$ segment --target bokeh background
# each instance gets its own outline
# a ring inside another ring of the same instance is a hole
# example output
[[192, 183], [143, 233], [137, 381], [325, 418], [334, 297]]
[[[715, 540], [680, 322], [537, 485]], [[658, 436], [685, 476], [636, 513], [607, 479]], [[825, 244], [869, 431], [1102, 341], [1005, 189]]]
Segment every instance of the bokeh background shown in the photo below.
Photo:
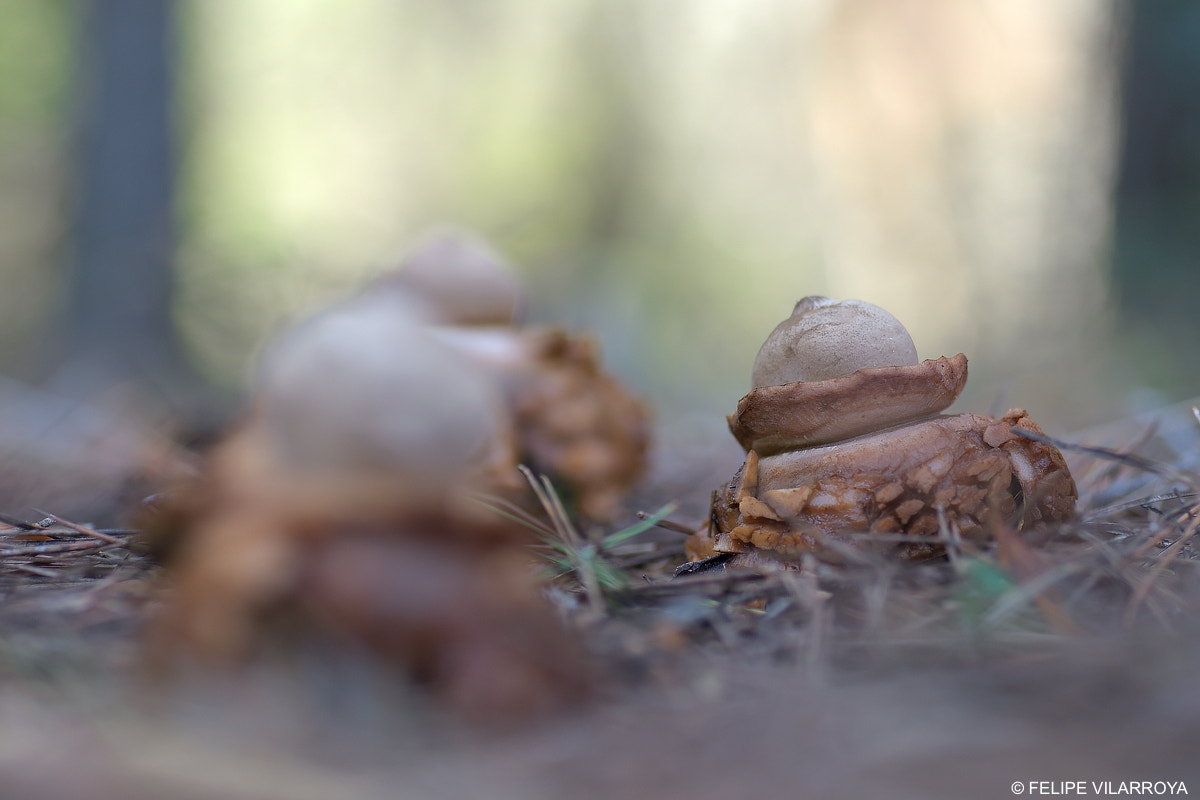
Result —
[[1200, 6], [1183, 0], [1139, 4], [1082, 0], [515, 0], [0, 0], [0, 372], [27, 382], [92, 394], [120, 381], [179, 398], [216, 386], [235, 396], [264, 337], [286, 320], [339, 299], [388, 266], [431, 227], [464, 224], [489, 238], [530, 281], [533, 319], [595, 330], [610, 365], [665, 413], [725, 414], [748, 388], [750, 364], [761, 340], [804, 294], [856, 297], [883, 305], [908, 324], [923, 358], [966, 351], [973, 376], [959, 407], [985, 411], [1023, 404], [1052, 431], [1065, 432], [1200, 393], [1196, 265], [1200, 245]]

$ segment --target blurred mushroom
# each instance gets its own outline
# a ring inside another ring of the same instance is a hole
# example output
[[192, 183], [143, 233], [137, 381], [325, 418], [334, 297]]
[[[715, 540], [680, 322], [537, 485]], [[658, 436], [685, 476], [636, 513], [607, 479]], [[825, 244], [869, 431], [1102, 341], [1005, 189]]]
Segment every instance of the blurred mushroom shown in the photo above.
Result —
[[424, 302], [435, 323], [450, 325], [513, 325], [520, 322], [526, 304], [521, 283], [514, 271], [486, 241], [468, 231], [453, 229], [430, 236], [401, 262], [398, 268], [379, 279], [375, 288], [397, 288]]
[[469, 494], [513, 466], [508, 418], [495, 385], [476, 368], [431, 335], [410, 302], [397, 295], [368, 294], [314, 317], [285, 332], [265, 353], [250, 417], [210, 454], [205, 479], [187, 491], [184, 538], [171, 559], [174, 587], [155, 634], [160, 657], [187, 655], [203, 661], [232, 664], [256, 654], [262, 643], [292, 629], [357, 640], [408, 671], [465, 714], [490, 721], [507, 720], [561, 705], [585, 693], [587, 678], [572, 641], [542, 601], [527, 548], [530, 531], [482, 509]]
[[404, 262], [399, 269], [376, 282], [372, 294], [406, 294], [427, 304], [433, 337], [473, 362], [495, 381], [505, 399], [520, 461], [554, 478], [587, 517], [603, 521], [614, 517], [626, 492], [636, 483], [644, 469], [649, 437], [648, 411], [614, 378], [604, 372], [592, 340], [555, 328], [518, 325], [516, 311], [525, 305], [512, 271], [484, 244], [467, 234], [455, 233], [431, 239]]
[[[964, 354], [919, 363], [910, 337], [894, 316], [861, 301], [835, 302], [821, 296], [799, 300], [791, 317], [771, 332], [755, 363], [752, 389], [728, 420], [732, 433], [747, 451], [746, 461], [728, 484], [716, 493], [708, 529], [689, 538], [688, 553], [694, 560], [725, 552], [755, 557], [767, 552], [789, 559], [810, 551], [836, 558], [839, 546], [868, 543], [912, 557], [938, 552], [942, 548], [936, 535], [943, 523], [965, 537], [981, 537], [992, 522], [1027, 526], [1063, 520], [1073, 512], [1077, 491], [1060, 452], [1051, 445], [1021, 437], [1014, 429], [1042, 433], [1023, 409], [1011, 410], [998, 420], [977, 414], [939, 415], [960, 393], [968, 376]], [[896, 544], [891, 534], [908, 540]]]
[[306, 320], [278, 338], [266, 351], [257, 380], [255, 414], [273, 448], [290, 469], [312, 469], [324, 471], [392, 471], [405, 474], [405, 487], [436, 493], [454, 485], [470, 469], [492, 461], [511, 462], [511, 438], [501, 396], [490, 380], [426, 330], [421, 309], [401, 294], [371, 293]]

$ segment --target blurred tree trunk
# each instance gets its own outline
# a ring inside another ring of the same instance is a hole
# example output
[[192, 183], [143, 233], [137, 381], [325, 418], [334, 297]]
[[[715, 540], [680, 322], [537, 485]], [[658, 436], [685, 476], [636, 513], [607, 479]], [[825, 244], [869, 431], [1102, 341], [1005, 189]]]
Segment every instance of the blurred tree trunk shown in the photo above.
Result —
[[1093, 390], [1107, 379], [1108, 364], [1094, 355], [1110, 337], [1110, 303], [1101, 266], [1107, 255], [1117, 143], [1117, 4], [1036, 2], [963, 3], [952, 0], [838, 0], [814, 40], [808, 129], [828, 288], [834, 297], [856, 297], [881, 304], [905, 322], [923, 350], [937, 354], [964, 351], [972, 357], [972, 379], [964, 397], [984, 408], [996, 402], [1001, 381], [1012, 388], [1012, 396], [1053, 416], [1100, 419], [1121, 409], [1101, 407], [1110, 396]]
[[1200, 227], [1196, 221], [1200, 203], [1200, 24], [1200, 5], [1184, 0], [1166, 0], [1154, 3], [1130, 3], [1127, 55], [1124, 63], [1122, 120], [1123, 136], [1117, 194], [1115, 280], [1126, 319], [1151, 327], [1157, 334], [1149, 360], [1157, 378], [1179, 390], [1196, 391], [1195, 371], [1200, 368], [1200, 354], [1194, 344], [1200, 328], [1195, 312], [1195, 298], [1200, 289], [1200, 272], [1195, 268], [1200, 254]]
[[172, 319], [173, 265], [176, 246], [175, 213], [174, 74], [177, 46], [173, 0], [93, 0], [81, 9], [83, 20], [77, 94], [76, 178], [69, 278], [65, 362], [55, 381], [59, 388], [91, 393], [119, 382], [134, 382], [140, 392], [174, 390], [187, 373]]

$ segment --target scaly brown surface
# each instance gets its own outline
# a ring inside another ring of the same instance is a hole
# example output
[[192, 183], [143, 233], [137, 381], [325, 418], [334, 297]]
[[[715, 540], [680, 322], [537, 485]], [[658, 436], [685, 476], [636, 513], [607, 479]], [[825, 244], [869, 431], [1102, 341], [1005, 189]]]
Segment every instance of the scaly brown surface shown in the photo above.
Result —
[[[939, 417], [910, 423], [821, 447], [803, 448], [761, 458], [751, 449], [745, 464], [714, 500], [711, 529], [696, 534], [688, 543], [688, 554], [698, 560], [720, 552], [744, 554], [753, 549], [771, 551], [788, 560], [812, 551], [839, 558], [838, 544], [896, 549], [909, 558], [939, 552], [945, 544], [937, 538], [941, 524], [948, 526], [964, 537], [978, 538], [989, 524], [1013, 524], [1024, 527], [1065, 520], [1073, 509], [1077, 491], [1062, 457], [1053, 446], [1014, 435], [1012, 427], [1042, 433], [1022, 409], [1014, 409], [998, 420], [975, 414]], [[910, 541], [897, 543], [892, 534], [904, 534]]]

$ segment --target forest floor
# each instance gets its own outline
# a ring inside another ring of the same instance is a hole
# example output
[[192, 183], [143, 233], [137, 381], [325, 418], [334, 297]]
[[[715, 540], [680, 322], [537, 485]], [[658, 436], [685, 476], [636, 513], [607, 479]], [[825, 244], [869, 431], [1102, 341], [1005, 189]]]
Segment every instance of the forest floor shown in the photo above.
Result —
[[[81, 527], [51, 518], [0, 532], [0, 796], [7, 798], [521, 798], [996, 798], [1027, 794], [1178, 794], [1200, 792], [1200, 545], [1200, 424], [1188, 406], [1075, 437], [1067, 455], [1081, 495], [1078, 518], [1014, 554], [988, 550], [915, 564], [880, 559], [836, 567], [815, 562], [799, 573], [714, 572], [671, 578], [683, 558], [681, 534], [656, 528], [612, 554], [629, 582], [606, 592], [603, 614], [567, 612], [607, 677], [599, 698], [582, 708], [523, 727], [484, 732], [448, 718], [367, 658], [299, 653], [220, 680], [200, 674], [165, 688], [148, 680], [139, 666], [141, 628], [159, 603], [165, 576], [130, 544], [135, 532]], [[673, 518], [690, 524], [705, 516], [709, 492], [733, 473], [741, 453], [726, 434], [679, 423], [661, 431], [650, 476], [633, 502], [648, 512], [674, 501]], [[556, 590], [560, 603], [573, 592], [568, 582]]]

